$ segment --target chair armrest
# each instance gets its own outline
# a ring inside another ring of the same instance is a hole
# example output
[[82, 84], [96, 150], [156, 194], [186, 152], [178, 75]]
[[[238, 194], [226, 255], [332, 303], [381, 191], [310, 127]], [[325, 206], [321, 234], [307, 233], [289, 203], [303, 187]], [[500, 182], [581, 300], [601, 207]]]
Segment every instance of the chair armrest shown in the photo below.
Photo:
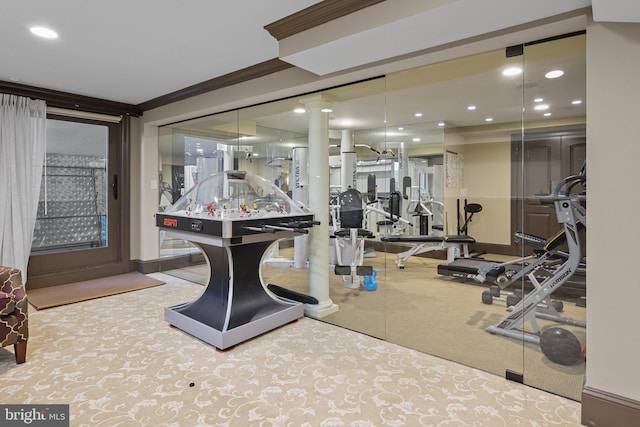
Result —
[[11, 297], [14, 302], [14, 305], [26, 314], [27, 306], [27, 301], [26, 291], [22, 281], [21, 273], [20, 269], [4, 266], [0, 266], [0, 295], [5, 294]]
[[12, 314], [15, 311], [16, 303], [15, 299], [11, 295], [1, 292], [0, 293], [0, 316], [4, 316]]
[[[18, 300], [22, 299], [24, 292], [24, 287], [22, 283], [21, 273], [20, 269], [4, 266], [0, 266], [0, 292], [12, 295]], [[21, 291], [20, 295], [16, 295], [16, 291]]]

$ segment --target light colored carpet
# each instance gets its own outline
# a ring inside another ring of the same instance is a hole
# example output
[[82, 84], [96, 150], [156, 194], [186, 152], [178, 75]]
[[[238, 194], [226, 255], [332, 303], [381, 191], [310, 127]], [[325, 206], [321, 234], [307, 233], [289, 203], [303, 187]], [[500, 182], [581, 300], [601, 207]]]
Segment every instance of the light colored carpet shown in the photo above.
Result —
[[477, 370], [315, 320], [304, 318], [237, 346], [233, 351], [222, 352], [168, 325], [163, 319], [164, 307], [195, 299], [202, 291], [202, 286], [154, 273], [153, 278], [166, 281], [165, 285], [30, 313], [30, 336], [26, 364], [16, 365], [10, 349], [0, 349], [0, 394], [4, 403], [70, 404], [71, 426], [109, 427], [118, 426], [397, 426], [579, 426], [580, 407], [578, 403]]
[[[378, 288], [375, 292], [349, 289], [343, 286], [340, 277], [330, 273], [330, 296], [333, 302], [339, 305], [339, 311], [322, 320], [430, 354], [503, 376], [507, 369], [523, 374], [526, 384], [580, 401], [584, 377], [585, 361], [573, 366], [564, 366], [549, 361], [536, 345], [501, 336], [493, 335], [485, 331], [488, 326], [497, 324], [507, 313], [505, 304], [497, 302], [491, 305], [481, 304], [481, 293], [488, 288], [437, 275], [437, 266], [442, 260], [420, 257], [411, 257], [406, 261], [404, 270], [397, 269], [394, 263], [396, 256], [378, 251], [376, 258], [365, 258], [364, 263], [378, 269]], [[308, 292], [308, 271], [282, 267], [264, 266], [263, 271], [264, 280], [304, 293]], [[586, 308], [577, 307], [572, 301], [565, 301], [565, 315], [582, 320], [586, 319]], [[549, 321], [537, 321], [540, 327], [560, 326], [573, 332], [585, 344], [586, 330]]]
[[137, 272], [132, 272], [123, 274], [79, 282], [36, 289], [27, 289], [28, 302], [34, 307], [39, 310], [88, 300], [146, 288], [161, 285], [165, 282], [154, 279]]

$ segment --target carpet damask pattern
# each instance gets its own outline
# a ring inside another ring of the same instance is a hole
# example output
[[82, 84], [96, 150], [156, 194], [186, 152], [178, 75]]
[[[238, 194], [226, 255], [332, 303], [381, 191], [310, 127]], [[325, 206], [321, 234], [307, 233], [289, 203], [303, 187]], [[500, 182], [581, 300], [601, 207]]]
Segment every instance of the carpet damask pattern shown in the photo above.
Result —
[[26, 364], [17, 365], [9, 349], [0, 350], [0, 394], [4, 403], [70, 404], [71, 425], [96, 427], [133, 426], [440, 426], [580, 426], [580, 404], [539, 390], [506, 381], [502, 378], [309, 318], [304, 318], [222, 352], [166, 324], [163, 319], [163, 307], [195, 299], [202, 290], [201, 286], [160, 274], [153, 274], [155, 278], [166, 281], [166, 285], [30, 313], [30, 339]]

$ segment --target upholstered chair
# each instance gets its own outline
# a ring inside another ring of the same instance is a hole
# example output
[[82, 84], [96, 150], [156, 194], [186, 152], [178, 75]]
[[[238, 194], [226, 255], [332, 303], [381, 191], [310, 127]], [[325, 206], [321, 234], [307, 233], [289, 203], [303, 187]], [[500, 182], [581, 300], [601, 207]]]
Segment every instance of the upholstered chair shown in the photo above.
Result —
[[0, 266], [0, 345], [3, 347], [13, 344], [15, 353], [16, 362], [20, 364], [25, 362], [28, 336], [28, 304], [25, 289], [22, 283], [21, 272], [19, 269], [4, 266]]

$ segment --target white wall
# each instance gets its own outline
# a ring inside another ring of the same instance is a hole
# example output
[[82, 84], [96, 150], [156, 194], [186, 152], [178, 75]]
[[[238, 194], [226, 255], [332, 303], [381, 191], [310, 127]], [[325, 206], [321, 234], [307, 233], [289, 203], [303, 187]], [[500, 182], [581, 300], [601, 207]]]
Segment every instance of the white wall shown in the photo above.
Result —
[[588, 255], [587, 286], [587, 357], [586, 386], [640, 401], [640, 279], [636, 265], [639, 261], [637, 220], [640, 203], [637, 193], [640, 182], [640, 134], [638, 125], [640, 118], [640, 24], [591, 23], [587, 30], [587, 194], [588, 226], [587, 251]]

